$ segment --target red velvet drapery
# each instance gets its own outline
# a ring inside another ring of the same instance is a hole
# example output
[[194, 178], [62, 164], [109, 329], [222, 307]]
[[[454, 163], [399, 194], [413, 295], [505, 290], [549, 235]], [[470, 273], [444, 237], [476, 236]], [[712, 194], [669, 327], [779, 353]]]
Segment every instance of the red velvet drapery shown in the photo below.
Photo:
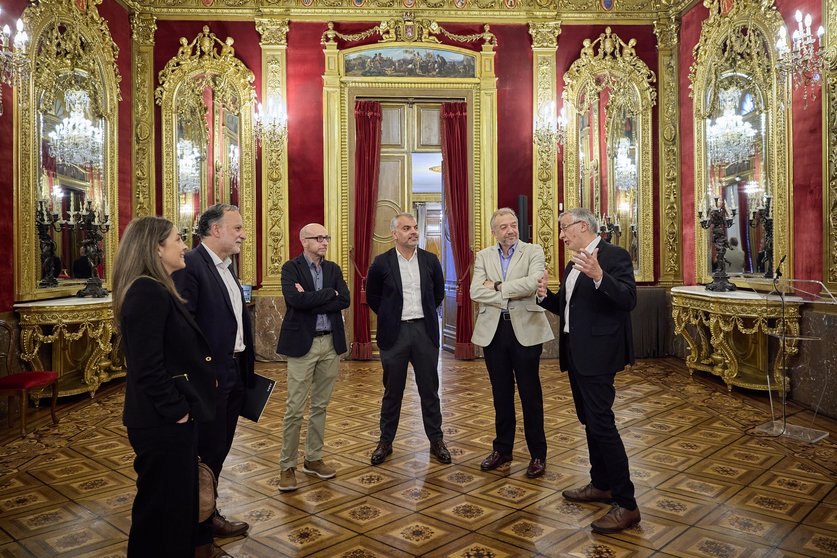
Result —
[[382, 113], [380, 103], [372, 101], [357, 101], [355, 105], [355, 210], [353, 259], [355, 280], [355, 295], [353, 303], [354, 340], [352, 344], [352, 359], [369, 360], [373, 357], [369, 323], [369, 312], [365, 297], [367, 272], [370, 264], [371, 244], [378, 190]]
[[474, 346], [470, 341], [473, 331], [472, 308], [469, 290], [473, 254], [470, 247], [469, 222], [469, 195], [467, 168], [467, 104], [463, 102], [443, 103], [441, 113], [444, 190], [447, 219], [457, 280], [456, 300], [457, 304], [455, 358], [460, 359], [475, 359]]

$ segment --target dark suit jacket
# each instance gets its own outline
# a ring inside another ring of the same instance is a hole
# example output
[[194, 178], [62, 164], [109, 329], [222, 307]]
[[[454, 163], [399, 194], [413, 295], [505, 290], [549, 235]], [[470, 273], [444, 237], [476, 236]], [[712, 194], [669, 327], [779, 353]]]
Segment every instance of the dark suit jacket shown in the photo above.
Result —
[[[569, 335], [560, 337], [560, 362], [562, 370], [568, 370], [569, 362], [565, 344], [569, 344], [573, 358], [572, 365], [579, 374], [587, 376], [616, 373], [635, 361], [630, 313], [636, 305], [636, 287], [631, 259], [627, 251], [602, 240], [598, 245], [598, 261], [604, 272], [600, 288], [596, 289], [593, 280], [582, 273], [575, 284], [570, 302], [571, 321]], [[548, 290], [547, 297], [539, 304], [560, 316], [560, 332], [564, 331], [566, 291], [563, 286], [556, 295]], [[562, 284], [566, 285], [567, 276], [573, 267], [571, 262], [565, 269]]]
[[[401, 318], [403, 306], [403, 287], [395, 247], [377, 256], [370, 267], [367, 278], [366, 291], [367, 304], [377, 315], [377, 343], [381, 350], [385, 350], [393, 346], [397, 340], [400, 332]], [[418, 248], [418, 263], [420, 274], [422, 308], [424, 315], [424, 321], [427, 332], [436, 347], [440, 345], [437, 309], [444, 299], [444, 278], [440, 262], [434, 254]]]
[[[323, 285], [321, 290], [316, 292], [313, 279], [305, 256], [301, 254], [283, 265], [281, 276], [282, 290], [287, 308], [287, 312], [282, 324], [277, 349], [277, 353], [292, 357], [301, 357], [308, 353], [312, 345], [318, 314], [326, 314], [330, 319], [332, 331], [332, 339], [336, 353], [341, 354], [347, 351], [343, 319], [341, 311], [350, 306], [350, 294], [340, 268], [336, 263], [325, 260], [321, 261]], [[295, 287], [297, 282], [306, 290], [301, 293]]]
[[127, 376], [123, 420], [126, 427], [137, 428], [155, 427], [175, 423], [188, 413], [197, 421], [213, 420], [215, 412], [215, 376], [209, 344], [195, 321], [182, 303], [176, 300], [164, 286], [149, 277], [141, 277], [132, 284], [126, 295], [120, 319], [122, 345], [127, 365]]
[[[220, 378], [225, 371], [236, 367], [233, 356], [237, 327], [236, 319], [227, 289], [210, 255], [202, 244], [187, 253], [185, 257], [186, 268], [173, 273], [172, 277], [181, 296], [186, 300], [187, 306], [207, 338], [213, 351], [216, 374]], [[255, 358], [251, 320], [245, 304], [242, 309], [242, 319], [245, 350], [242, 356], [241, 372], [244, 386], [252, 386], [254, 379], [254, 368]], [[233, 275], [241, 291], [238, 278]]]

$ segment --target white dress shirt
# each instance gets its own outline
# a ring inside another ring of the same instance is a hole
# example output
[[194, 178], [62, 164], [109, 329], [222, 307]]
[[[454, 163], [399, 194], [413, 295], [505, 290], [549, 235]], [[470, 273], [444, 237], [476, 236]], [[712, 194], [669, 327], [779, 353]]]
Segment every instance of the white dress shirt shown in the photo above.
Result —
[[410, 320], [424, 317], [421, 301], [421, 282], [417, 253], [416, 249], [409, 259], [403, 257], [400, 252], [396, 249], [396, 253], [398, 261], [403, 290], [402, 294], [403, 302], [401, 320]]
[[[567, 276], [564, 287], [566, 292], [566, 299], [564, 315], [564, 326], [563, 330], [565, 333], [569, 333], [570, 315], [570, 302], [574, 287], [581, 272], [574, 266], [573, 267]], [[586, 251], [591, 254], [601, 240], [601, 236], [597, 236], [586, 246]], [[597, 282], [593, 282], [597, 290], [602, 281]]]
[[242, 321], [243, 307], [243, 301], [239, 287], [229, 268], [232, 262], [231, 258], [228, 257], [223, 260], [204, 244], [205, 248], [214, 262], [215, 266], [227, 289], [235, 316], [237, 324], [236, 339], [233, 351], [237, 353], [244, 351], [246, 347], [243, 338], [243, 325]]

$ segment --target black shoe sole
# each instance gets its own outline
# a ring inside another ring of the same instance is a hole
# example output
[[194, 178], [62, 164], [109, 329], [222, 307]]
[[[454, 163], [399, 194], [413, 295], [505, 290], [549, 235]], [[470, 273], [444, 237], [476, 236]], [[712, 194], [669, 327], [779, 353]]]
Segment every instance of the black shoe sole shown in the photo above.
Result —
[[525, 474], [526, 477], [532, 479], [541, 477], [545, 475], [545, 468], [544, 470], [536, 474], [531, 474], [527, 471]]
[[504, 460], [497, 464], [491, 467], [484, 467], [481, 463], [480, 467], [480, 470], [484, 472], [495, 470], [509, 463], [514, 459], [510, 458], [508, 460]]
[[444, 458], [432, 453], [430, 454], [441, 464], [451, 464], [452, 461], [451, 457]]
[[639, 524], [641, 521], [637, 521], [623, 528], [598, 528], [591, 526], [591, 530], [596, 533], [603, 534], [611, 534], [618, 533], [631, 528]]

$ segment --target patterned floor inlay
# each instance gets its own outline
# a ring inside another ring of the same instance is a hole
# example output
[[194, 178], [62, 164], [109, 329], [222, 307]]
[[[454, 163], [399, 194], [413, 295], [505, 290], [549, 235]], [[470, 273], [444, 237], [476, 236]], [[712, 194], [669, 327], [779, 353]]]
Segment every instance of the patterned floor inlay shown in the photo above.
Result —
[[[444, 466], [431, 457], [411, 372], [393, 454], [375, 468], [368, 462], [379, 436], [381, 374], [379, 362], [344, 362], [328, 413], [324, 459], [337, 470], [337, 478], [325, 481], [301, 472], [306, 425], [303, 421], [296, 492], [279, 493], [279, 458], [286, 392], [284, 364], [259, 364], [259, 372], [278, 380], [269, 404], [259, 423], [242, 420], [219, 485], [219, 508], [228, 518], [250, 522], [250, 535], [217, 541], [235, 558], [395, 558], [418, 557], [499, 558], [522, 557], [631, 558], [635, 557], [774, 558], [837, 556], [837, 422], [827, 422], [831, 437], [811, 447], [785, 438], [757, 437], [751, 429], [770, 418], [765, 396], [728, 393], [724, 385], [688, 376], [682, 363], [668, 359], [641, 361], [629, 372], [617, 376], [616, 419], [624, 438], [643, 521], [631, 529], [609, 536], [593, 534], [589, 524], [609, 510], [607, 505], [568, 502], [560, 492], [590, 481], [585, 432], [577, 420], [567, 377], [552, 360], [541, 363], [548, 454], [546, 475], [536, 480], [524, 477], [528, 461], [519, 406], [513, 462], [492, 472], [480, 471], [480, 463], [492, 448], [494, 421], [490, 387], [483, 362], [457, 362], [444, 355], [439, 369], [444, 433], [454, 463]], [[53, 427], [49, 422], [22, 440], [12, 428], [0, 434], [0, 507], [0, 558], [80, 557], [124, 558], [134, 491], [133, 454], [122, 426], [122, 388], [117, 385], [84, 403], [60, 404], [61, 423]]]

